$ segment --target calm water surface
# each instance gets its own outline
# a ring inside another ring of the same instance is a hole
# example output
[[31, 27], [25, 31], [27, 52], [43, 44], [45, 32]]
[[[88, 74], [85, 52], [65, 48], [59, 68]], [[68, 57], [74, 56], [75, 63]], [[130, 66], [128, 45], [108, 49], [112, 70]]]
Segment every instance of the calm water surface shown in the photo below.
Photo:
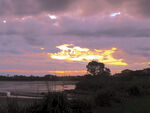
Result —
[[70, 81], [0, 81], [0, 92], [25, 92], [38, 93], [50, 91], [61, 91], [75, 89], [75, 86], [76, 82]]

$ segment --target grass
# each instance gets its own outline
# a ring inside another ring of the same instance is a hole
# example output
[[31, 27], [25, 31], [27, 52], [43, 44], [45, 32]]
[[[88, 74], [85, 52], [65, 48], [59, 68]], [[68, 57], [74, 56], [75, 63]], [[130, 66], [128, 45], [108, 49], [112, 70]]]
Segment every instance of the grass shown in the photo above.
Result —
[[[90, 105], [81, 100], [68, 100], [65, 94], [63, 93], [49, 93], [45, 95], [43, 99], [37, 101], [37, 100], [18, 99], [14, 98], [15, 99], [5, 98], [1, 99], [0, 108], [0, 113], [88, 113], [90, 110]], [[4, 101], [5, 103], [1, 102]]]
[[94, 111], [93, 109], [94, 113], [150, 113], [150, 107], [149, 109], [150, 105], [150, 96], [142, 96], [144, 97], [133, 98], [127, 99], [129, 100], [123, 103], [107, 107], [99, 107], [95, 110]]
[[27, 107], [30, 106], [39, 101], [40, 100], [32, 99], [28, 99], [14, 98], [0, 97], [0, 113], [22, 113], [20, 112], [24, 113], [26, 112], [24, 112]]

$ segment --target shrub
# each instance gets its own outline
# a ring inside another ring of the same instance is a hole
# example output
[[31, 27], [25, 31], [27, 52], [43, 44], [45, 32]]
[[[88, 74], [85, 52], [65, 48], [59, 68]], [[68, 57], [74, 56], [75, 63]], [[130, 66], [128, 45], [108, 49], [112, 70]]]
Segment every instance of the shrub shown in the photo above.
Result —
[[113, 95], [111, 94], [113, 93], [107, 90], [101, 90], [97, 92], [95, 97], [95, 101], [96, 105], [101, 106], [110, 106], [111, 104], [111, 100]]
[[135, 86], [132, 86], [132, 87], [127, 90], [127, 91], [130, 97], [131, 96], [137, 96], [141, 95], [141, 91], [139, 87]]
[[28, 109], [28, 113], [70, 113], [70, 109], [71, 110], [69, 106], [68, 100], [67, 100], [66, 96], [61, 93], [48, 93], [40, 103], [34, 104]]

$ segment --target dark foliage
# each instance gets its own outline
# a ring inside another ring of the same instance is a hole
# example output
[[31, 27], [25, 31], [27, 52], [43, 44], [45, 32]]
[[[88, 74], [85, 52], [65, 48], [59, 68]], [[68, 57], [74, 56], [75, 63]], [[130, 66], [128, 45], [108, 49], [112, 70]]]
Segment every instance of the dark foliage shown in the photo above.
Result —
[[42, 77], [43, 76], [38, 77], [40, 76], [34, 76], [30, 75], [32, 76], [18, 75], [10, 76], [0, 75], [0, 81], [63, 81], [61, 80], [66, 81], [78, 81], [84, 77], [80, 76], [62, 76], [50, 75], [46, 75]]
[[87, 70], [90, 74], [94, 76], [99, 75], [110, 75], [110, 69], [105, 67], [105, 65], [103, 63], [95, 61], [90, 61], [92, 62], [89, 62], [87, 66], [86, 65]]
[[86, 103], [85, 101], [77, 100], [68, 100], [66, 96], [62, 93], [47, 93], [42, 100], [38, 101], [34, 101], [33, 103], [29, 104], [22, 105], [14, 99], [8, 99], [7, 103], [4, 105], [0, 105], [0, 113], [89, 113], [91, 111], [91, 107], [90, 104]]
[[141, 96], [148, 95], [150, 94], [150, 69], [146, 69], [142, 70], [138, 70], [136, 71], [126, 70], [122, 71], [122, 73], [112, 76], [105, 76], [107, 75], [99, 76], [92, 76], [94, 77], [85, 76], [85, 78], [80, 81], [76, 86], [76, 91], [82, 91], [87, 92], [90, 94], [91, 92], [91, 97], [89, 97], [90, 99], [96, 103], [96, 105], [101, 106], [110, 106], [115, 103], [119, 103], [123, 102], [127, 100], [131, 97], [137, 97]]

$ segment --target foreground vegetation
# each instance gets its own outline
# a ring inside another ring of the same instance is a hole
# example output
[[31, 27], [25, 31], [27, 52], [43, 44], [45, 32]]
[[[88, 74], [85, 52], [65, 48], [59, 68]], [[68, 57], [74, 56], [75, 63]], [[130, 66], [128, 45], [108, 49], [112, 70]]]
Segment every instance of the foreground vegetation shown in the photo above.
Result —
[[150, 108], [149, 110], [150, 102], [150, 70], [148, 67], [147, 69], [134, 71], [130, 70], [125, 70], [120, 73], [116, 74], [112, 76], [108, 75], [108, 73], [102, 73], [104, 74], [94, 76], [88, 75], [82, 80], [77, 84], [75, 92], [78, 93], [80, 92], [79, 98], [88, 102], [90, 105], [92, 109], [92, 113], [150, 113]]
[[[31, 102], [27, 102], [26, 104], [19, 104], [23, 102], [16, 101], [9, 101], [9, 98], [6, 103], [2, 105], [0, 105], [0, 113], [150, 113], [150, 108], [149, 110], [150, 102], [150, 68], [135, 71], [129, 70], [125, 70], [120, 73], [116, 74], [112, 76], [110, 74], [110, 70], [103, 65], [102, 63], [92, 62], [93, 63], [89, 63], [87, 67], [90, 74], [85, 76], [80, 79], [76, 86], [76, 89], [71, 91], [67, 91], [60, 93], [50, 93], [46, 94], [42, 100], [35, 100]], [[96, 67], [98, 66], [99, 68]]]
[[1, 102], [0, 105], [0, 113], [88, 113], [89, 110], [90, 112], [90, 106], [89, 106], [85, 103], [81, 102], [83, 101], [68, 100], [65, 94], [63, 93], [48, 93], [42, 98], [44, 99], [38, 100], [29, 100], [23, 99], [25, 100], [15, 99], [16, 98], [12, 99], [9, 98], [5, 99], [5, 103]]

